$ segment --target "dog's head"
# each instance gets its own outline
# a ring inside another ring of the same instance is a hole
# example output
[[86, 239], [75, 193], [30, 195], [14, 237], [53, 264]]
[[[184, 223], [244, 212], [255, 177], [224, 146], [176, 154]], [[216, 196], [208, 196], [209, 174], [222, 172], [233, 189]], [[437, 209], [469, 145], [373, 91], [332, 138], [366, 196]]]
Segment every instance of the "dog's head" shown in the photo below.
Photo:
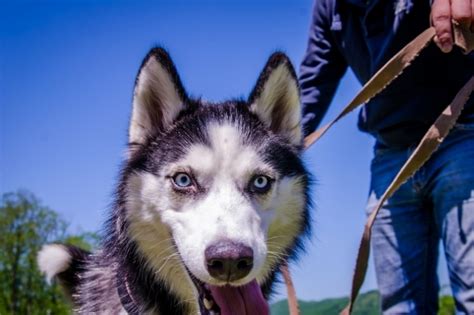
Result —
[[[213, 104], [205, 103], [187, 96], [171, 59], [163, 49], [157, 48], [152, 50], [144, 60], [136, 81], [129, 135], [129, 157], [126, 173], [126, 208], [130, 236], [138, 245], [139, 250], [158, 277], [167, 282], [171, 289], [183, 297], [193, 282], [199, 292], [206, 291], [213, 295], [222, 310], [228, 307], [240, 307], [233, 300], [239, 290], [241, 296], [261, 294], [260, 286], [268, 286], [281, 262], [294, 254], [302, 238], [308, 231], [308, 175], [301, 161], [302, 141], [301, 111], [298, 86], [293, 68], [285, 54], [275, 53], [269, 58], [247, 102], [236, 100]], [[231, 301], [229, 305], [222, 305], [221, 299]]]

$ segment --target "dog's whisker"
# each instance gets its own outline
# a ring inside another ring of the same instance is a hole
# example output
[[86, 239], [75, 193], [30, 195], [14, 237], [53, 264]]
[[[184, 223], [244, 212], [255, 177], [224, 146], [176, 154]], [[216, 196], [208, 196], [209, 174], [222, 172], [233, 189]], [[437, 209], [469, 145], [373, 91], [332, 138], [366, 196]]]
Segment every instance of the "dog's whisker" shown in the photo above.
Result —
[[279, 253], [267, 253], [267, 256], [272, 257], [285, 258], [289, 256], [287, 254]]
[[171, 259], [175, 257], [179, 257], [179, 254], [178, 253], [174, 253], [174, 254], [168, 256], [163, 263], [158, 271], [156, 271], [156, 274], [160, 274], [163, 269], [164, 269], [166, 265], [170, 260]]
[[267, 252], [267, 255], [271, 257], [281, 259], [285, 259], [289, 257], [289, 255], [288, 254], [273, 252]]
[[[167, 259], [167, 257], [176, 255], [179, 256], [179, 254], [176, 250], [172, 251], [173, 248], [174, 247], [170, 247], [168, 248], [163, 250], [156, 254], [154, 254], [155, 259], [162, 260]], [[166, 253], [170, 251], [173, 253], [169, 254]], [[163, 256], [165, 257], [162, 257]]]
[[283, 244], [272, 243], [274, 244], [266, 244], [269, 246], [266, 246], [270, 249], [268, 250], [282, 250], [286, 247], [281, 245]]
[[283, 244], [276, 242], [268, 242], [266, 243], [267, 247], [284, 247]]
[[284, 238], [288, 238], [288, 236], [284, 235], [277, 235], [270, 237], [265, 240], [267, 241], [271, 241], [269, 240]]

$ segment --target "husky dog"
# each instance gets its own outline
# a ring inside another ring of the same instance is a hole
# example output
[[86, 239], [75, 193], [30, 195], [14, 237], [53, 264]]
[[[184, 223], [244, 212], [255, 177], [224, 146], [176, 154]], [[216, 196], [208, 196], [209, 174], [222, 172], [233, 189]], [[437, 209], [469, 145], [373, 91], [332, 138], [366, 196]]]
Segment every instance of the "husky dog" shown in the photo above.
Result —
[[269, 313], [267, 299], [278, 276], [280, 265], [287, 259], [295, 258], [304, 237], [309, 235], [309, 176], [301, 160], [303, 138], [298, 83], [289, 59], [282, 53], [274, 53], [269, 59], [247, 101], [233, 100], [213, 104], [190, 98], [185, 91], [173, 63], [165, 50], [155, 47], [145, 57], [136, 79], [129, 133], [128, 157], [122, 170], [114, 205], [107, 223], [102, 247], [97, 253], [89, 253], [69, 245], [53, 244], [44, 246], [38, 256], [40, 270], [60, 283], [73, 303], [75, 312], [82, 314], [224, 314], [253, 315]]

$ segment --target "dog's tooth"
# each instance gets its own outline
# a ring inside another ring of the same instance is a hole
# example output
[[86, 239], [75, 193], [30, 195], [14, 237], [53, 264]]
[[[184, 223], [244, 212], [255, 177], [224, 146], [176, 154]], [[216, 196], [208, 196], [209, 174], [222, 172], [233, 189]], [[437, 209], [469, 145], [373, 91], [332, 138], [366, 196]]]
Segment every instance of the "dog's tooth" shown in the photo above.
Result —
[[204, 306], [207, 308], [205, 309], [211, 310], [214, 304], [213, 300], [209, 300], [206, 298], [204, 298], [203, 300]]

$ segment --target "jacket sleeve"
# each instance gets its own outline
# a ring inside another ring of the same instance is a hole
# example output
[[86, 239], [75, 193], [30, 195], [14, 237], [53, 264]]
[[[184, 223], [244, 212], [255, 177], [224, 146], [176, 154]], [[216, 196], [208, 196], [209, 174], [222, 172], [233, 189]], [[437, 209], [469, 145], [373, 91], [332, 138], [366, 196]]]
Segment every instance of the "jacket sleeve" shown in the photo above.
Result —
[[326, 112], [333, 98], [336, 89], [342, 76], [347, 68], [347, 63], [336, 47], [331, 29], [332, 17], [332, 9], [328, 6], [333, 5], [333, 1], [321, 0], [315, 0], [307, 48], [305, 55], [300, 67], [299, 80], [301, 91], [301, 96], [304, 132], [306, 136], [317, 128]]

